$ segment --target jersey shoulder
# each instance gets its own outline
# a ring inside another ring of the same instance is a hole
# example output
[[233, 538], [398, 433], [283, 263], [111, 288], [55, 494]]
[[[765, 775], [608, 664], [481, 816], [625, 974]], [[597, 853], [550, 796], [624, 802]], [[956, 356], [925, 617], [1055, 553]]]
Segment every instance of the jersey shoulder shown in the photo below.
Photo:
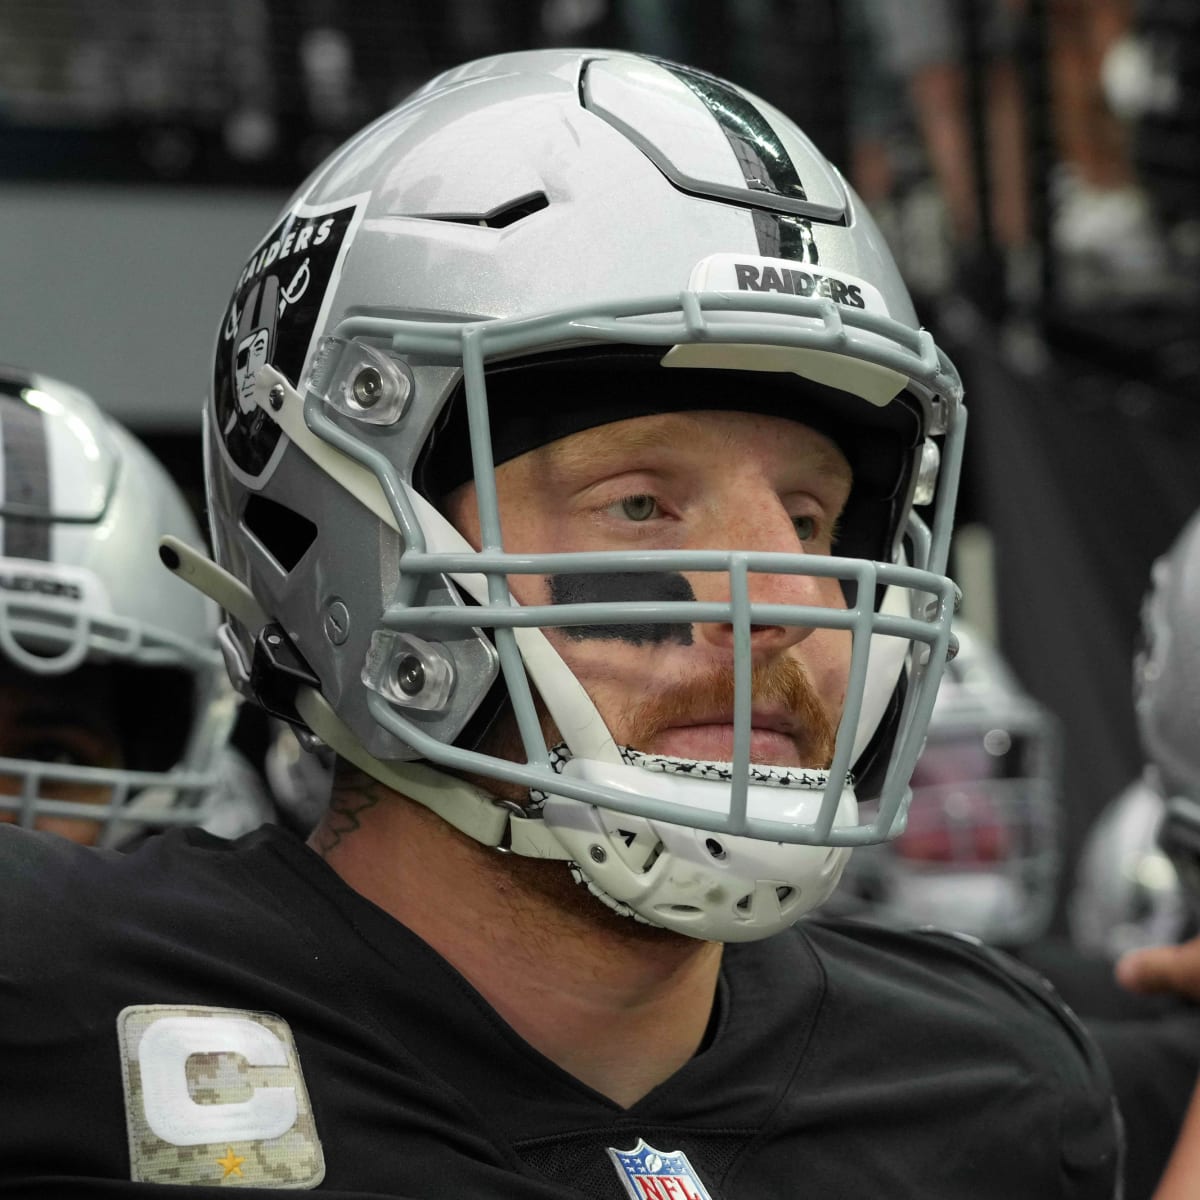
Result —
[[834, 993], [868, 998], [864, 1002], [900, 1006], [910, 1020], [938, 1025], [994, 1026], [999, 1019], [1017, 1044], [1030, 1047], [1043, 1039], [1063, 1050], [1048, 1061], [1068, 1070], [1082, 1068], [1086, 1078], [1100, 1073], [1099, 1083], [1107, 1087], [1103, 1061], [1085, 1027], [1046, 977], [1007, 953], [966, 934], [930, 926], [909, 930], [891, 930], [848, 919], [808, 921], [803, 929], [820, 959]]
[[252, 923], [266, 930], [285, 923], [285, 915], [260, 902], [254, 868], [275, 838], [290, 836], [270, 826], [232, 842], [195, 829], [178, 829], [150, 838], [128, 853], [78, 845], [52, 834], [0, 826], [0, 872], [6, 900], [0, 907], [0, 956], [9, 978], [28, 1002], [36, 990], [52, 988], [58, 979], [68, 988], [92, 971], [107, 979], [126, 957], [139, 957], [151, 946], [201, 944], [224, 928], [233, 936]]
[[955, 1196], [1050, 1195], [1077, 1200], [1111, 1200], [1119, 1177], [1124, 1140], [1104, 1062], [1086, 1031], [1049, 984], [1031, 970], [972, 939], [934, 930], [900, 932], [852, 920], [811, 917], [766, 942], [726, 947], [725, 980], [742, 1035], [721, 1062], [727, 1076], [753, 1058], [760, 1083], [772, 1085], [781, 1099], [771, 1130], [777, 1140], [759, 1148], [765, 1170], [804, 1161], [810, 1190], [842, 1195], [848, 1170], [855, 1181], [854, 1194], [888, 1194], [912, 1191], [913, 1180], [930, 1182], [920, 1194]]
[[[932, 928], [903, 931], [881, 929], [851, 920], [805, 922], [804, 934], [816, 952], [827, 982], [826, 1002], [839, 1028], [867, 1029], [888, 1060], [879, 1073], [910, 1080], [956, 1080], [966, 1110], [1004, 1095], [1006, 1118], [1015, 1142], [1025, 1141], [1027, 1152], [1053, 1132], [1061, 1196], [1106, 1194], [1116, 1182], [1124, 1157], [1124, 1132], [1108, 1067], [1094, 1039], [1046, 978], [1004, 952], [965, 935]], [[850, 1069], [848, 1038], [824, 1040], [825, 1070], [834, 1073]], [[954, 1119], [943, 1105], [938, 1120]]]

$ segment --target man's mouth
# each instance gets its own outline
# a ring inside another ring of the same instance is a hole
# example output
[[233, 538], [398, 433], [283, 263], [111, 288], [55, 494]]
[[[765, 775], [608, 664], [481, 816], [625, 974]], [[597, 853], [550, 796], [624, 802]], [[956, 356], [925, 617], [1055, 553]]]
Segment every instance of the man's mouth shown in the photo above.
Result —
[[[679, 722], [657, 732], [644, 747], [650, 753], [704, 761], [731, 762], [734, 756], [734, 725], [731, 713], [713, 713]], [[800, 746], [803, 738], [798, 736], [794, 718], [790, 714], [769, 710], [755, 710], [751, 716], [750, 747], [750, 762], [778, 766], [824, 766], [828, 764], [805, 761]]]

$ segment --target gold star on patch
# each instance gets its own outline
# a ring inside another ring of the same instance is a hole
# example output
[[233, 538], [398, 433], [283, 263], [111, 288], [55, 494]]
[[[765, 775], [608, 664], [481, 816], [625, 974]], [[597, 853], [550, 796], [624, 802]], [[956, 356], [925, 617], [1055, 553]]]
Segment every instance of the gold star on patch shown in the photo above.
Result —
[[227, 1147], [227, 1154], [225, 1158], [218, 1158], [216, 1161], [218, 1165], [222, 1167], [224, 1172], [223, 1178], [232, 1175], [242, 1176], [241, 1164], [246, 1161], [244, 1157], [236, 1155], [231, 1147]]

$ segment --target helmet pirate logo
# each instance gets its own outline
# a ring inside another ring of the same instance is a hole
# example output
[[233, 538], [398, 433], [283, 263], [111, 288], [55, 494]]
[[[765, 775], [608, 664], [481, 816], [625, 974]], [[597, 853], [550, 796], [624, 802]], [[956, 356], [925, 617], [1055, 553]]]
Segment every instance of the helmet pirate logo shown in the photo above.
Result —
[[262, 480], [273, 461], [282, 433], [277, 423], [254, 400], [255, 379], [259, 368], [269, 363], [295, 385], [301, 376], [314, 336], [337, 282], [360, 204], [344, 202], [335, 208], [300, 208], [286, 215], [255, 251], [242, 272], [222, 324], [214, 364], [213, 395], [217, 425], [224, 448], [235, 465], [251, 479]]
[[[243, 417], [254, 417], [253, 388], [258, 368], [270, 361], [270, 349], [276, 325], [278, 279], [273, 275], [257, 283], [239, 320], [238, 340], [235, 346], [233, 368], [236, 384], [237, 409]], [[227, 426], [237, 419], [236, 414], [231, 412]]]

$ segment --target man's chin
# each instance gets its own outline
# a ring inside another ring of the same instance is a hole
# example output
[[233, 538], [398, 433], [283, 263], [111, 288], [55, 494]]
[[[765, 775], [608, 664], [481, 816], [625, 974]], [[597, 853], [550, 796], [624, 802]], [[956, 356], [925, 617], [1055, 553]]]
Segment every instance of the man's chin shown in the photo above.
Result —
[[[548, 924], [566, 924], [577, 936], [580, 931], [618, 938], [624, 942], [659, 946], [694, 941], [684, 935], [619, 914], [589, 892], [586, 883], [577, 882], [565, 860], [550, 860], [496, 852], [480, 847], [497, 870], [504, 872], [516, 885], [519, 895], [506, 891], [513, 904], [525, 907], [538, 906], [541, 919]], [[529, 791], [519, 785], [469, 773], [451, 772], [496, 798], [527, 809], [530, 805]], [[500, 746], [496, 745], [488, 751], [494, 754]], [[507, 749], [511, 752], [513, 748], [510, 740]]]
[[616, 938], [626, 943], [649, 944], [661, 947], [666, 944], [690, 943], [696, 940], [677, 932], [642, 922], [616, 912], [591, 893], [585, 883], [577, 883], [566, 862], [508, 855], [503, 865], [520, 887], [527, 900], [542, 907], [548, 924], [569, 924], [569, 932], [601, 935]]

